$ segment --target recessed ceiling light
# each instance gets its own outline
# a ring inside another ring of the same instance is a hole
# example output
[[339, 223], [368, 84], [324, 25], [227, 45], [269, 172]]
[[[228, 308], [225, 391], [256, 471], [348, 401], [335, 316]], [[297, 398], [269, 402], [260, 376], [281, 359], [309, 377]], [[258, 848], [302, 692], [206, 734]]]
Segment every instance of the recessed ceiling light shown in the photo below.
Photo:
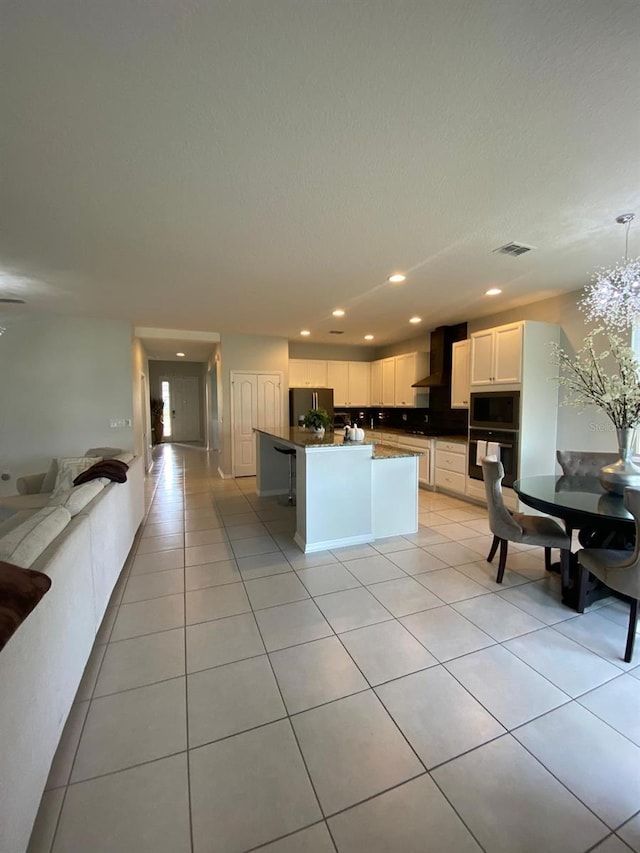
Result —
[[176, 356], [181, 357], [185, 357], [185, 353], [181, 352], [177, 352], [176, 355]]
[[312, 333], [308, 330], [301, 330], [300, 335], [303, 336], [308, 336]]
[[364, 336], [365, 341], [366, 340], [373, 340], [374, 338], [374, 336], [370, 334], [368, 334]]
[[394, 283], [400, 283], [406, 280], [406, 276], [402, 274], [392, 274], [388, 279], [389, 282]]
[[332, 316], [338, 317], [342, 317], [345, 315], [345, 311], [342, 309], [337, 309], [332, 312]]
[[502, 290], [494, 287], [486, 291], [486, 295], [490, 296], [494, 296], [498, 295], [502, 293]]
[[413, 324], [418, 324], [422, 322], [422, 318], [417, 316], [415, 316], [410, 318], [409, 322]]

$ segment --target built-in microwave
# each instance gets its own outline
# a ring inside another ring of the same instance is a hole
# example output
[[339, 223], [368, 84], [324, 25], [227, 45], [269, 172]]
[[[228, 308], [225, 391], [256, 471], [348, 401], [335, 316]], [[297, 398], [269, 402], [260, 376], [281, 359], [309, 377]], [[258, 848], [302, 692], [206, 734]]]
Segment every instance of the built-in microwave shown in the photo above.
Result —
[[520, 391], [482, 391], [470, 393], [469, 427], [478, 429], [519, 430]]

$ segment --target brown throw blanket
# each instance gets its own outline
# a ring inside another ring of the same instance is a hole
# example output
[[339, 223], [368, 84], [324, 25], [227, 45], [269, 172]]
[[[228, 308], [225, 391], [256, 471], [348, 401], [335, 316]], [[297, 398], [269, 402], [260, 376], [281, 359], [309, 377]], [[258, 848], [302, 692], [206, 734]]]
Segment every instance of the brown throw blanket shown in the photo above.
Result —
[[47, 575], [30, 569], [26, 569], [0, 560], [0, 650], [4, 647], [10, 638], [20, 625], [31, 612], [51, 586], [51, 580]]
[[103, 459], [78, 475], [73, 481], [73, 485], [76, 486], [97, 478], [104, 477], [119, 483], [124, 483], [127, 479], [126, 472], [129, 466], [125, 463], [119, 460], [111, 459]]

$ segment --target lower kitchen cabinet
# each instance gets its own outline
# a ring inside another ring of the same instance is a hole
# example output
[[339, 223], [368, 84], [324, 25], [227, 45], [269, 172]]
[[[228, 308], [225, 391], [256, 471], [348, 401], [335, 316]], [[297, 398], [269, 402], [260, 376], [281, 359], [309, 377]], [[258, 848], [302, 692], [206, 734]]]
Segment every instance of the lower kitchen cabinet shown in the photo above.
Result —
[[420, 485], [429, 487], [433, 486], [432, 459], [433, 461], [433, 439], [401, 436], [398, 439], [398, 445], [399, 449], [405, 448], [412, 451], [418, 451], [423, 454], [418, 459], [418, 477]]
[[466, 492], [467, 468], [467, 442], [442, 439], [437, 439], [435, 451], [435, 488], [464, 496]]

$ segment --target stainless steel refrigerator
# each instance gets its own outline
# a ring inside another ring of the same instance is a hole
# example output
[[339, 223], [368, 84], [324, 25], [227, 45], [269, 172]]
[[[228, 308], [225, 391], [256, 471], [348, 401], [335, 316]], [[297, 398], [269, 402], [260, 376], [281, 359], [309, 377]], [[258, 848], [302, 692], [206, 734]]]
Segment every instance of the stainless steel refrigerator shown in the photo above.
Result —
[[333, 389], [321, 388], [291, 388], [289, 391], [289, 417], [291, 426], [297, 426], [300, 418], [304, 416], [309, 410], [318, 408], [325, 409], [332, 423], [334, 415]]

